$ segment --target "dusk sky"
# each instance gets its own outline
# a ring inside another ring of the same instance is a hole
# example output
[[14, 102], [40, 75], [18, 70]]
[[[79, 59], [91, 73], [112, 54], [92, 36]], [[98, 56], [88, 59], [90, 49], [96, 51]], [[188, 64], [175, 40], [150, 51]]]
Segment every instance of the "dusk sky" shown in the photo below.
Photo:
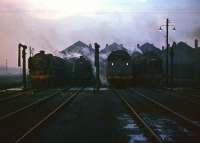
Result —
[[100, 43], [102, 48], [104, 48], [106, 43], [110, 44], [116, 42], [123, 45], [131, 50], [135, 48], [137, 43], [144, 44], [142, 43], [149, 42], [154, 44], [159, 48], [163, 45], [165, 45], [165, 31], [159, 32], [159, 26], [165, 24], [166, 18], [169, 18], [172, 23], [176, 26], [176, 31], [170, 31], [170, 42], [175, 41], [184, 41], [193, 46], [195, 37], [200, 39], [200, 0], [175, 0], [171, 1], [163, 0], [71, 0], [0, 0], [0, 65], [4, 64], [7, 57], [9, 66], [17, 66], [17, 46], [19, 42], [35, 48], [37, 51], [42, 49], [54, 53], [67, 47], [77, 41], [80, 40], [88, 44], [96, 42]]

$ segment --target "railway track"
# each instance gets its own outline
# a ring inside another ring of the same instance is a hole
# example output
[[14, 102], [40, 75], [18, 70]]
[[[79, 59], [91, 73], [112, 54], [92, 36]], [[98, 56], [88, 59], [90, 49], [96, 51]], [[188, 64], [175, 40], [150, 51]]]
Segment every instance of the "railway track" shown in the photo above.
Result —
[[194, 104], [200, 105], [200, 96], [194, 95], [189, 95], [179, 94], [173, 91], [160, 89], [155, 89], [151, 91], [155, 92], [161, 94], [161, 93], [165, 95], [176, 96], [174, 97], [179, 98], [188, 102]]
[[76, 97], [76, 95], [81, 91], [79, 90], [69, 95], [65, 95], [63, 92], [58, 92], [52, 95], [43, 98], [38, 101], [35, 102], [17, 110], [17, 111], [9, 113], [5, 115], [0, 118], [0, 127], [1, 125], [0, 131], [1, 141], [8, 143], [13, 142], [11, 143], [16, 142], [16, 143], [21, 142], [24, 138], [30, 134], [37, 128], [38, 128], [44, 123], [48, 120], [54, 115], [64, 106], [70, 102], [70, 101]]
[[[157, 105], [161, 104], [161, 105], [164, 109], [164, 105], [168, 111], [169, 113], [171, 110], [171, 114], [173, 111], [175, 115], [176, 114], [183, 118], [189, 122], [189, 121], [195, 125], [196, 124], [196, 126], [199, 126], [200, 124], [198, 124], [196, 123], [200, 122], [200, 113], [198, 109], [199, 109], [199, 105], [195, 104], [191, 104], [190, 102], [183, 100], [175, 96], [171, 95], [167, 95], [164, 93], [157, 93], [153, 91], [149, 90], [140, 90], [138, 89], [133, 91], [147, 99], [149, 98], [153, 101], [151, 102], [157, 103]], [[196, 110], [195, 112], [193, 111]]]
[[23, 88], [19, 86], [17, 87], [12, 87], [8, 88], [0, 89], [0, 95], [6, 92], [12, 92], [19, 91], [23, 90]]
[[[124, 111], [126, 111], [122, 105], [118, 105], [122, 102], [118, 99], [109, 91], [100, 91], [99, 93], [95, 93], [91, 90], [87, 88], [68, 106], [64, 107], [61, 112], [60, 112], [53, 118], [47, 122], [35, 131], [29, 136], [23, 140], [24, 143], [28, 142], [33, 143], [38, 142], [36, 143], [41, 143], [45, 142], [52, 143], [57, 142], [61, 143], [68, 142], [78, 143], [80, 142], [84, 143], [93, 142], [97, 143], [110, 142], [125, 142], [133, 138], [128, 135], [128, 131], [124, 127], [129, 123], [124, 123], [129, 119], [121, 119], [126, 116], [124, 116]], [[141, 137], [141, 134], [137, 132], [137, 137]], [[137, 140], [144, 140], [142, 139], [134, 139]]]
[[5, 97], [6, 96], [18, 93], [23, 92], [23, 90], [11, 90], [8, 89], [0, 91], [0, 99]]
[[35, 102], [40, 101], [41, 99], [46, 97], [53, 93], [55, 93], [60, 90], [58, 89], [51, 89], [53, 90], [48, 90], [37, 92], [28, 92], [11, 99], [2, 101], [1, 103], [0, 101], [0, 117], [2, 117], [7, 114], [12, 113], [16, 113], [14, 112], [20, 111], [26, 107], [28, 107]]
[[[57, 95], [60, 91], [58, 91], [54, 93], [47, 96], [45, 96], [33, 101], [33, 102], [26, 104], [23, 106], [18, 108], [17, 106], [16, 109], [9, 109], [12, 111], [9, 111], [0, 116], [0, 121], [3, 120], [7, 119], [5, 118], [9, 118], [9, 117], [21, 112], [23, 112], [23, 111], [36, 105], [52, 98]], [[8, 106], [10, 105], [6, 103]], [[44, 92], [43, 94], [45, 94]]]
[[[173, 114], [169, 113], [169, 111], [162, 107], [160, 107], [160, 104], [155, 103], [151, 101], [153, 100], [148, 100], [142, 96], [137, 93], [134, 92], [134, 100], [133, 97], [133, 92], [129, 92], [121, 91], [118, 95], [124, 104], [128, 108], [131, 113], [139, 122], [145, 130], [150, 138], [150, 142], [180, 142], [190, 142], [199, 140], [198, 134], [199, 128], [197, 125], [192, 122], [187, 121], [181, 117], [181, 118], [173, 113]], [[167, 132], [173, 132], [175, 133], [171, 134]], [[187, 122], [187, 124], [183, 124], [183, 122]], [[160, 121], [164, 122], [162, 124], [158, 124], [162, 122]]]
[[6, 101], [12, 100], [20, 96], [26, 95], [27, 93], [32, 92], [34, 91], [30, 90], [27, 90], [29, 91], [17, 91], [13, 92], [5, 93], [2, 95], [0, 95], [0, 103]]
[[133, 120], [137, 120], [137, 123], [141, 125], [139, 126], [143, 125], [142, 126], [146, 132], [145, 134], [148, 136], [149, 136], [149, 138], [150, 142], [159, 143], [163, 143], [161, 139], [154, 131], [145, 121], [139, 114], [135, 109], [136, 108], [132, 105], [131, 104], [124, 96], [123, 94], [123, 96], [115, 91], [114, 90], [114, 94], [118, 96], [123, 103], [128, 109], [133, 118]]

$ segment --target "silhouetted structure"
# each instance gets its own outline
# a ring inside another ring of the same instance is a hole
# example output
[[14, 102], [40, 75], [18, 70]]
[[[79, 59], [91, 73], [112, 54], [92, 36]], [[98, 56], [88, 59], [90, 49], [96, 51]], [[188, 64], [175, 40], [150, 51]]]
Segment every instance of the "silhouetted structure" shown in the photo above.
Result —
[[[166, 20], [166, 25], [162, 25], [160, 28], [160, 30], [162, 30], [162, 26], [165, 26], [166, 28], [166, 56], [165, 54], [166, 58], [166, 65], [165, 63], [166, 69], [166, 86], [168, 86], [169, 82], [169, 46], [170, 48], [169, 43], [169, 28], [170, 26], [175, 26], [173, 25], [169, 25], [170, 22], [168, 18]], [[175, 27], [172, 29], [175, 30], [176, 30]]]
[[100, 79], [99, 72], [100, 74], [99, 65], [99, 51], [100, 45], [96, 43], [95, 44], [95, 60], [96, 74], [96, 83], [97, 91], [99, 91], [100, 85]]
[[18, 46], [18, 65], [20, 68], [21, 64], [21, 47], [22, 49], [22, 62], [23, 66], [22, 67], [23, 71], [22, 69], [23, 77], [23, 85], [25, 90], [27, 88], [27, 84], [26, 69], [26, 52], [27, 46], [26, 45], [22, 45], [21, 42]]

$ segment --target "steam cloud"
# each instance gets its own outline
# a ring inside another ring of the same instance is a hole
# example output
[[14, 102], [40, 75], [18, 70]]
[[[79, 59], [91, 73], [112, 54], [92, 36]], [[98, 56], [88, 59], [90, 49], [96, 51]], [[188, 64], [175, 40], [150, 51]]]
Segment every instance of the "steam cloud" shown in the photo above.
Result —
[[[199, 20], [200, 13], [171, 13], [169, 12], [161, 13], [109, 13], [95, 14], [91, 16], [86, 15], [70, 17], [64, 19], [56, 20], [39, 19], [31, 15], [31, 13], [17, 12], [3, 12], [0, 5], [1, 12], [0, 15], [1, 22], [0, 31], [0, 64], [3, 65], [7, 57], [9, 66], [17, 66], [17, 46], [19, 42], [23, 43], [35, 48], [35, 52], [42, 50], [53, 53], [57, 53], [77, 41], [80, 40], [86, 43], [92, 43], [97, 42], [101, 44], [101, 49], [104, 48], [107, 43], [110, 44], [114, 42], [121, 43], [132, 52], [136, 46], [137, 42], [141, 44], [147, 42], [154, 43], [158, 48], [165, 44], [165, 33], [157, 31], [160, 25], [164, 24], [166, 17], [170, 18], [176, 26], [176, 33], [170, 31], [170, 41], [184, 41], [193, 46], [194, 38], [200, 38], [200, 18]], [[14, 11], [19, 8], [16, 1], [14, 5], [11, 6]], [[23, 5], [19, 6], [23, 10]]]

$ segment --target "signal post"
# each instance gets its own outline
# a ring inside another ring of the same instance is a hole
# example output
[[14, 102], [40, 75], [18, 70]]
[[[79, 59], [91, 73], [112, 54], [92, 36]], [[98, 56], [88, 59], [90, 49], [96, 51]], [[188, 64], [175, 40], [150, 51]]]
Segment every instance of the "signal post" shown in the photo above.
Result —
[[99, 66], [99, 51], [100, 45], [96, 43], [94, 44], [95, 46], [95, 60], [96, 74], [96, 89], [98, 93], [100, 86], [100, 80], [99, 73], [100, 73]]

